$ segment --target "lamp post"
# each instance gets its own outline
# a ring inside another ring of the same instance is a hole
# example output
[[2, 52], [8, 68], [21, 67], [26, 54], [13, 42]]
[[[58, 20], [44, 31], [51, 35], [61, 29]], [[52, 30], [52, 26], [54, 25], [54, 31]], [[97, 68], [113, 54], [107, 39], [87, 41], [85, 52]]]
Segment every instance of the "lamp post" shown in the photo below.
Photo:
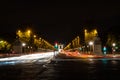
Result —
[[116, 44], [114, 42], [112, 45], [112, 51], [114, 55], [115, 53], [115, 48]]
[[90, 48], [90, 52], [93, 52], [94, 50], [93, 42], [91, 41], [89, 42]]
[[23, 53], [25, 53], [25, 48], [26, 44], [24, 43], [22, 43], [22, 47], [23, 51], [22, 49]]

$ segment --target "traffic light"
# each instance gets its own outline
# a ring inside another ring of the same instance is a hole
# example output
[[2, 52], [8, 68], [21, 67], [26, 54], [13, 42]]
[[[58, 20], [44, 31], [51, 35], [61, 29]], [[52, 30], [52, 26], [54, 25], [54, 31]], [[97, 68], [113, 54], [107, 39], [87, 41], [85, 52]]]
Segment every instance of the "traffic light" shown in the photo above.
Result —
[[106, 46], [104, 46], [103, 49], [103, 53], [106, 54], [107, 50]]
[[55, 42], [54, 47], [56, 49], [58, 49], [58, 44], [59, 43]]

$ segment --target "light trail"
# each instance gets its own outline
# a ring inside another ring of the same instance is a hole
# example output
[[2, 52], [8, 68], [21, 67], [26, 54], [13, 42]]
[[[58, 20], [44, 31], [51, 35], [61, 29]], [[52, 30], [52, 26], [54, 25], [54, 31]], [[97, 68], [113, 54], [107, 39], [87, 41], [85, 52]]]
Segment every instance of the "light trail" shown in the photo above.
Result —
[[53, 56], [54, 52], [46, 52], [42, 53], [37, 53], [25, 55], [20, 56], [16, 57], [12, 57], [4, 58], [0, 58], [0, 61], [4, 61], [17, 60], [26, 60], [37, 59], [49, 57]]
[[[53, 57], [55, 54], [55, 52], [45, 52], [41, 53], [37, 53], [24, 55], [16, 57], [0, 58], [0, 65], [9, 65], [7, 64], [13, 65], [17, 63], [31, 63], [36, 61], [41, 62], [46, 62], [50, 60], [52, 57], [53, 59]], [[57, 51], [56, 54], [58, 53]]]

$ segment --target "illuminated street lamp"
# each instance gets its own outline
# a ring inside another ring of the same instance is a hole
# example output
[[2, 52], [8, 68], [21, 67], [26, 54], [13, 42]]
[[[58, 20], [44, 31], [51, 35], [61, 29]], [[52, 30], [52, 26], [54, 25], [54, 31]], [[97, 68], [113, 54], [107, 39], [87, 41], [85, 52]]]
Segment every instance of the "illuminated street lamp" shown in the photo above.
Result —
[[36, 35], [32, 36], [35, 38], [36, 38]]
[[23, 49], [22, 47], [23, 51], [22, 49], [23, 53], [25, 52], [25, 48], [26, 44], [24, 43], [22, 43]]
[[27, 34], [29, 38], [31, 34], [31, 30], [27, 30]]
[[112, 46], [115, 47], [116, 45], [117, 44], [113, 43]]
[[30, 32], [32, 31], [28, 30], [28, 34], [32, 33]]
[[89, 45], [93, 45], [93, 42], [91, 41], [90, 40]]
[[116, 44], [114, 42], [112, 45], [112, 52], [115, 53], [115, 48]]
[[22, 31], [18, 30], [18, 34], [19, 33]]
[[23, 48], [26, 44], [24, 43], [22, 43]]
[[93, 43], [93, 41], [91, 41], [89, 42], [90, 48], [90, 52], [92, 52], [94, 48]]

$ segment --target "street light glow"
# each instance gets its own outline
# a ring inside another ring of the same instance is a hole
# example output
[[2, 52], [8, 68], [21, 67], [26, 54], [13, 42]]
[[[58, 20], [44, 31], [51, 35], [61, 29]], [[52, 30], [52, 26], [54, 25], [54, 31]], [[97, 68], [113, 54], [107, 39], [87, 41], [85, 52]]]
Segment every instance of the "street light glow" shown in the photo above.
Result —
[[32, 31], [28, 30], [28, 34], [30, 34], [30, 32]]
[[111, 45], [115, 46], [117, 44], [114, 43]]
[[27, 44], [23, 43], [22, 42], [22, 46], [25, 46]]
[[93, 42], [91, 41], [90, 40], [89, 45], [93, 45]]

